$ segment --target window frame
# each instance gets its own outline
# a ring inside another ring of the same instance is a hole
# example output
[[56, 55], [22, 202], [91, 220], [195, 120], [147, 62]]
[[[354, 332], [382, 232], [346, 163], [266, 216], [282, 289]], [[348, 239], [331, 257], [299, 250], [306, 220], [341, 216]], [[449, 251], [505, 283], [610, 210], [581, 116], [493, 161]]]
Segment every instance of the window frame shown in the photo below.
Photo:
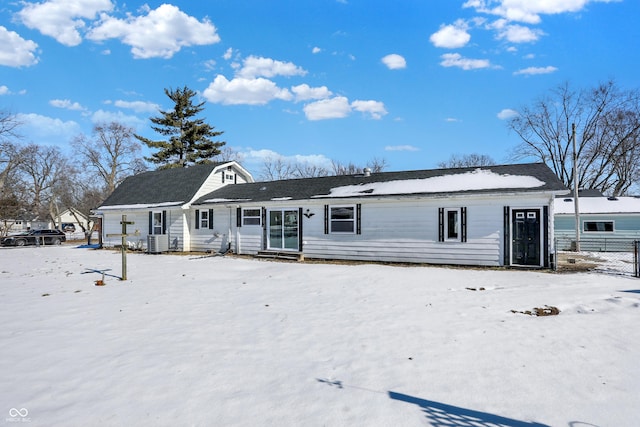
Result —
[[[151, 211], [151, 215], [152, 225], [151, 224], [152, 235], [162, 235], [164, 231], [163, 221], [164, 217], [163, 211]], [[160, 216], [159, 217], [159, 222], [160, 223], [156, 224], [156, 215]]]
[[[461, 208], [444, 208], [444, 242], [461, 242]], [[451, 221], [450, 214], [455, 214], [454, 225], [455, 237], [451, 237]]]
[[[262, 208], [242, 208], [242, 226], [262, 226]], [[257, 213], [254, 215], [247, 215], [247, 211], [254, 211]], [[257, 222], [247, 222], [248, 219], [253, 221], [257, 220]]]
[[[354, 203], [349, 205], [330, 205], [328, 214], [329, 230], [329, 234], [356, 234], [357, 228], [357, 207]], [[350, 209], [352, 213], [351, 218], [344, 219], [342, 218], [333, 218], [333, 209]], [[335, 230], [333, 225], [338, 223], [342, 224], [351, 223], [351, 230]]]
[[199, 228], [204, 229], [208, 229], [209, 227], [210, 221], [209, 223], [210, 219], [209, 217], [210, 211], [206, 209], [203, 209], [199, 211]]
[[[583, 233], [615, 233], [615, 220], [584, 220], [582, 225], [582, 229]], [[596, 230], [587, 230], [587, 224], [596, 224]], [[597, 229], [599, 224], [604, 224], [604, 230]], [[607, 230], [606, 224], [610, 224], [610, 230]]]

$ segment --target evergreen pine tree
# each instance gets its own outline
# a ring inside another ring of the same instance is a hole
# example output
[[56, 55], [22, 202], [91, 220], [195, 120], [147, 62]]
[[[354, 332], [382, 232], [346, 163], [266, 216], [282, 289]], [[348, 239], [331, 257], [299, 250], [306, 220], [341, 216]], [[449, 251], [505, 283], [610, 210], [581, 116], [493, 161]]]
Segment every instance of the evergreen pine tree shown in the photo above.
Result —
[[153, 130], [169, 139], [156, 141], [138, 135], [134, 136], [150, 148], [159, 150], [145, 160], [159, 165], [158, 169], [165, 169], [179, 167], [186, 167], [190, 165], [211, 163], [213, 158], [221, 153], [220, 148], [226, 143], [222, 141], [214, 141], [213, 138], [218, 137], [224, 131], [215, 131], [213, 126], [205, 123], [204, 119], [195, 116], [203, 110], [204, 101], [194, 106], [193, 99], [197, 94], [186, 86], [175, 90], [165, 89], [165, 93], [175, 104], [174, 109], [169, 111], [160, 110], [160, 116], [151, 118]]

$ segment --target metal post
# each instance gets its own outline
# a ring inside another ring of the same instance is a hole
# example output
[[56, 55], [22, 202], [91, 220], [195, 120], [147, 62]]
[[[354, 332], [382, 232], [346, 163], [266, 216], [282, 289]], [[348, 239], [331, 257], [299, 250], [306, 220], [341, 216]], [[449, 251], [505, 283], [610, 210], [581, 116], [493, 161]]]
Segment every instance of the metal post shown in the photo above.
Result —
[[634, 243], [633, 248], [633, 263], [636, 267], [636, 277], [640, 277], [640, 240], [636, 240]]
[[121, 223], [122, 227], [122, 239], [121, 243], [122, 263], [122, 276], [121, 280], [127, 280], [127, 275], [126, 252], [126, 226], [127, 224], [126, 215], [122, 215], [122, 219]]

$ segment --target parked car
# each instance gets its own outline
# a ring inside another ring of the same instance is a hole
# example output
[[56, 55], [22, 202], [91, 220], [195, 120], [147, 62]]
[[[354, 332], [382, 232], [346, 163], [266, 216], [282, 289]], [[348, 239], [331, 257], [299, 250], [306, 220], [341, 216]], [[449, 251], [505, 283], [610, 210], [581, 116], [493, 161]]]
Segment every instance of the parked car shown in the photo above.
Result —
[[76, 231], [76, 228], [74, 224], [72, 223], [62, 223], [61, 225], [61, 229], [65, 232], [67, 232], [72, 233]]
[[41, 244], [50, 245], [60, 245], [61, 243], [66, 241], [65, 233], [59, 230], [52, 230], [33, 230], [3, 238], [1, 242], [2, 246], [14, 246], [37, 245]]

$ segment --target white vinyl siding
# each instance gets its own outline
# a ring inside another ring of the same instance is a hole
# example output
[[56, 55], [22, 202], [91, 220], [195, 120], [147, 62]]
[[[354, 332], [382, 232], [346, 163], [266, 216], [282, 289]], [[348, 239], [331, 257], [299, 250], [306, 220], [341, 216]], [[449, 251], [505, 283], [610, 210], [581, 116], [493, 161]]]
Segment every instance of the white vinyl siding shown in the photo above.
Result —
[[[504, 206], [519, 207], [539, 207], [550, 204], [549, 196], [519, 196], [493, 198], [489, 196], [436, 198], [425, 199], [411, 198], [383, 199], [359, 199], [355, 206], [361, 205], [362, 214], [359, 223], [360, 233], [329, 233], [330, 223], [329, 207], [346, 205], [327, 205], [311, 201], [301, 201], [300, 205], [305, 214], [301, 216], [304, 258], [384, 261], [382, 262], [403, 262], [497, 266], [504, 265]], [[458, 210], [460, 224], [458, 232], [460, 241], [439, 242], [439, 209]], [[241, 254], [256, 254], [260, 249], [261, 227], [239, 227], [238, 236]], [[462, 212], [464, 208], [467, 217], [466, 234], [462, 232]], [[276, 203], [271, 202], [267, 208], [275, 207]]]

